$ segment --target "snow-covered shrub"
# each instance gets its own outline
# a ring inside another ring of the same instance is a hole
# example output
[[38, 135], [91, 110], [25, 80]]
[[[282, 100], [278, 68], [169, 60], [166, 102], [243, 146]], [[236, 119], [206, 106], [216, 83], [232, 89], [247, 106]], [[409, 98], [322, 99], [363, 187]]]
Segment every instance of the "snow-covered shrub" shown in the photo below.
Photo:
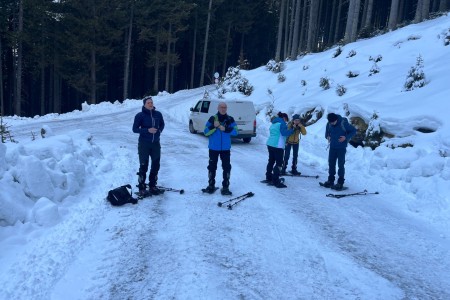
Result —
[[404, 89], [405, 91], [409, 91], [413, 90], [417, 88], [421, 88], [427, 84], [425, 76], [423, 69], [423, 60], [420, 54], [418, 58], [417, 56], [416, 65], [412, 67], [411, 67], [408, 73], [405, 84], [404, 85]]
[[369, 122], [368, 127], [366, 131], [365, 138], [365, 144], [369, 146], [373, 149], [374, 149], [379, 146], [382, 140], [383, 134], [378, 118], [379, 118], [376, 112], [374, 112]]
[[1, 142], [4, 143], [9, 140], [9, 141], [14, 143], [16, 142], [13, 137], [10, 130], [10, 126], [3, 122], [3, 119], [1, 115], [0, 116], [0, 132]]
[[319, 86], [321, 87], [325, 90], [329, 89], [331, 87], [330, 83], [330, 79], [327, 77], [321, 77], [319, 82]]
[[335, 58], [339, 56], [342, 52], [342, 48], [340, 45], [335, 51], [332, 57]]
[[381, 61], [382, 60], [382, 56], [380, 55], [378, 55], [374, 57], [370, 56], [369, 59], [369, 61], [374, 61], [376, 63]]
[[272, 71], [274, 73], [279, 73], [283, 71], [285, 67], [283, 62], [276, 62], [275, 60], [271, 60], [266, 64], [266, 68], [268, 71]]
[[380, 69], [376, 63], [374, 63], [369, 72], [369, 75], [367, 76], [371, 76], [380, 72]]
[[302, 69], [305, 71], [309, 69], [309, 65], [304, 65]]
[[349, 58], [354, 56], [358, 53], [354, 50], [350, 50], [352, 51], [348, 51], [350, 52], [348, 53], [347, 58]]
[[219, 86], [218, 90], [222, 95], [228, 92], [240, 92], [248, 97], [253, 91], [253, 87], [246, 78], [241, 75], [239, 67], [229, 67], [224, 78], [219, 82]]
[[304, 80], [300, 80], [302, 81], [300, 82], [301, 86], [306, 86], [307, 84], [308, 83]]
[[444, 30], [443, 36], [444, 46], [446, 46], [450, 45], [450, 28], [448, 28], [445, 32]]
[[345, 75], [349, 78], [353, 78], [359, 76], [359, 72], [357, 71], [347, 71], [349, 72]]
[[278, 75], [278, 82], [280, 82], [280, 83], [285, 81], [286, 80], [286, 76], [284, 74], [280, 73]]
[[338, 96], [342, 96], [346, 93], [347, 89], [346, 87], [345, 89], [345, 86], [338, 84], [336, 88], [336, 93]]

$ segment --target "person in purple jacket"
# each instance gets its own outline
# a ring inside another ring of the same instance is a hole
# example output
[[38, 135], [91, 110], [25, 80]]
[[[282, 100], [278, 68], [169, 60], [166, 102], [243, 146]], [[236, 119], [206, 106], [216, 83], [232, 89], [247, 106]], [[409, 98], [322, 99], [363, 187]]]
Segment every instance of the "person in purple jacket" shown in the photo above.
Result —
[[[139, 134], [138, 147], [139, 162], [140, 164], [138, 175], [138, 182], [139, 194], [142, 196], [148, 196], [150, 194], [158, 195], [162, 192], [156, 187], [158, 178], [158, 172], [160, 168], [161, 147], [160, 142], [160, 137], [165, 125], [163, 117], [161, 113], [154, 108], [152, 96], [143, 97], [143, 104], [142, 111], [135, 115], [132, 131]], [[147, 191], [145, 182], [149, 164], [149, 158], [151, 158], [151, 164], [149, 178], [149, 189]]]

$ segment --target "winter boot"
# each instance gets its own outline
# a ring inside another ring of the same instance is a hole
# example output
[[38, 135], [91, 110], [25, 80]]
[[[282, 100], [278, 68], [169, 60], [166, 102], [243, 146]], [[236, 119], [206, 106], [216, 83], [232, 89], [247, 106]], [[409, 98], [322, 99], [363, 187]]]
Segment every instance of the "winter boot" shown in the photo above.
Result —
[[327, 188], [331, 188], [334, 184], [334, 182], [328, 181], [327, 181], [323, 183], [323, 186]]
[[336, 183], [336, 184], [331, 187], [331, 188], [335, 190], [340, 191], [343, 189], [343, 184], [339, 183]]
[[290, 170], [291, 174], [296, 175], [301, 175], [301, 173], [297, 171], [297, 169], [296, 168], [292, 168], [291, 172]]
[[284, 188], [288, 187], [282, 182], [284, 181], [279, 180], [276, 182], [274, 182], [274, 186], [278, 188]]
[[164, 191], [156, 187], [157, 186], [151, 186], [153, 187], [149, 187], [149, 192], [153, 195], [159, 195], [163, 193]]
[[232, 193], [229, 189], [228, 187], [222, 187], [221, 192], [222, 195], [232, 195]]

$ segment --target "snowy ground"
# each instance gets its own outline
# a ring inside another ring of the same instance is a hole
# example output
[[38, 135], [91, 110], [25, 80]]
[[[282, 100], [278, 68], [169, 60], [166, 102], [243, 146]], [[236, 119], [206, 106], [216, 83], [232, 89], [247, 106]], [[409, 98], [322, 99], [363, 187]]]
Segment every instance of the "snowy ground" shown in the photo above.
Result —
[[[406, 135], [416, 147], [391, 149], [383, 146], [374, 150], [349, 147], [346, 162], [348, 193], [366, 190], [380, 194], [337, 199], [326, 197], [330, 190], [319, 187], [317, 178], [286, 178], [287, 189], [278, 189], [261, 184], [267, 160], [266, 138], [269, 125], [263, 113], [258, 116], [258, 135], [249, 145], [236, 140], [232, 146], [232, 165], [231, 190], [235, 196], [251, 191], [256, 195], [230, 210], [216, 204], [229, 198], [219, 195], [204, 195], [199, 190], [207, 184], [207, 137], [188, 133], [188, 109], [203, 95], [203, 89], [154, 96], [155, 106], [165, 115], [166, 127], [162, 135], [162, 158], [159, 185], [185, 189], [185, 194], [167, 192], [163, 195], [143, 200], [136, 205], [112, 207], [105, 201], [106, 191], [124, 184], [137, 184], [137, 135], [131, 131], [134, 116], [141, 108], [141, 100], [128, 100], [123, 103], [84, 106], [83, 110], [63, 115], [49, 115], [33, 119], [7, 118], [18, 144], [0, 144], [0, 281], [0, 299], [450, 299], [450, 283], [449, 198], [450, 162], [448, 157], [439, 155], [439, 151], [448, 147], [444, 104], [435, 106], [433, 116], [431, 107], [409, 107], [395, 119], [390, 111], [381, 107], [382, 123], [403, 132], [410, 127], [433, 120], [440, 124], [435, 133]], [[323, 134], [325, 124], [323, 120], [308, 128], [308, 135], [301, 140], [298, 169], [304, 174], [320, 176], [319, 180], [325, 180], [328, 170], [326, 143]], [[263, 99], [268, 71], [257, 70], [246, 75], [260, 78], [253, 100], [258, 109], [264, 110], [267, 98]], [[282, 100], [281, 88], [273, 88], [279, 102], [279, 109], [292, 113], [308, 107], [309, 103]], [[373, 103], [370, 99], [353, 104], [351, 95], [348, 101], [353, 112], [367, 112]], [[329, 107], [341, 109], [342, 99], [330, 101]], [[437, 27], [439, 31], [450, 23], [448, 16]], [[46, 128], [48, 136], [44, 139], [39, 136], [40, 128]], [[361, 87], [370, 86], [370, 82], [362, 82]], [[296, 95], [297, 90], [292, 88], [289, 95]], [[423, 28], [429, 30], [433, 26], [425, 24]], [[38, 137], [31, 142], [32, 132]], [[316, 100], [326, 107], [325, 100]], [[294, 67], [300, 69], [304, 61]]]

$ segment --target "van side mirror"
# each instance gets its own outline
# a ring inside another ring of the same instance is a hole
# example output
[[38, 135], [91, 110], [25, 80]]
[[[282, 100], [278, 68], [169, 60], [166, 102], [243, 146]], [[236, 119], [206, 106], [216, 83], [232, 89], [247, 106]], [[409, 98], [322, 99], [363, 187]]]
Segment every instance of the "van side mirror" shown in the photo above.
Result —
[[192, 107], [191, 106], [190, 111], [194, 111], [194, 108]]

